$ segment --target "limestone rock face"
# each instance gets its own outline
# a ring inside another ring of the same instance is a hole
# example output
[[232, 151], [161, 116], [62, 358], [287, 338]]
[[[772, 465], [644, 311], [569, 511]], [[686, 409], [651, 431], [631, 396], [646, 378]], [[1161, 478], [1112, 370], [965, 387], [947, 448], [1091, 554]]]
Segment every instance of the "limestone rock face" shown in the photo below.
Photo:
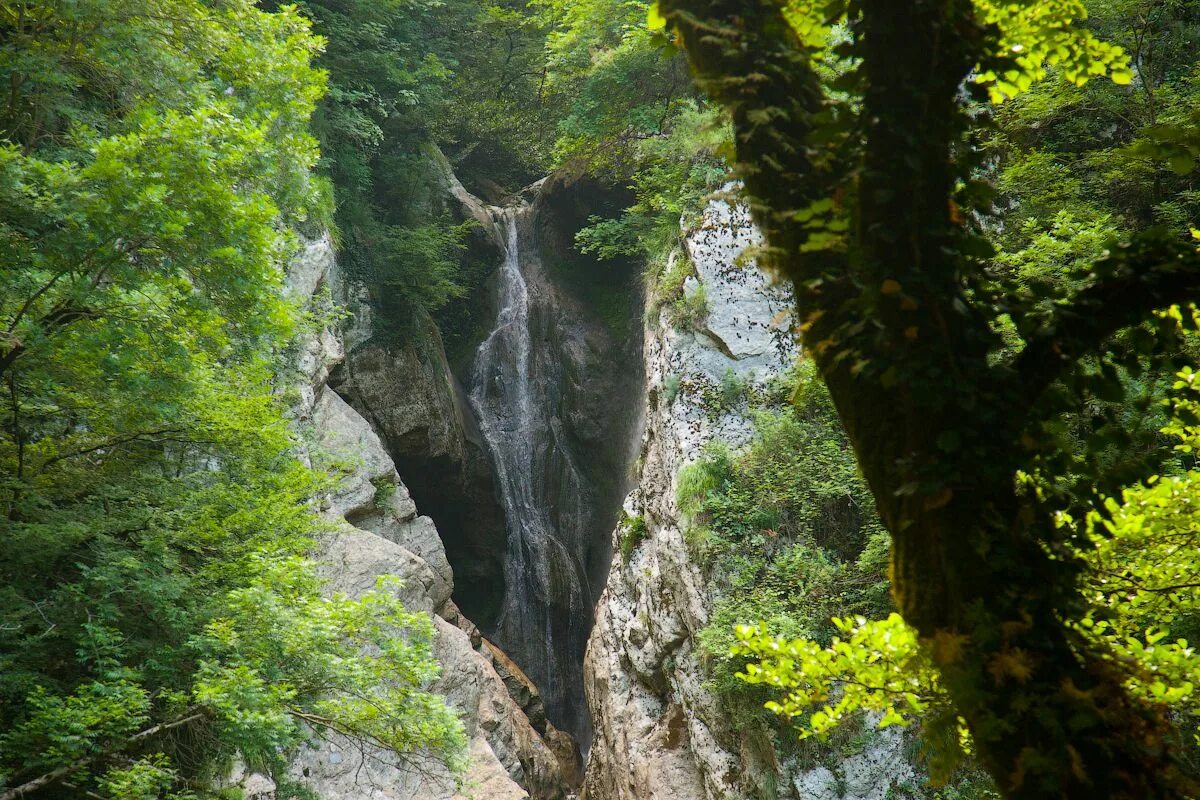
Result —
[[[516, 800], [526, 798], [553, 800], [567, 795], [557, 733], [541, 719], [539, 731], [524, 711], [536, 705], [536, 690], [524, 685], [517, 692], [496, 668], [496, 658], [484, 641], [473, 639], [460, 625], [471, 629], [450, 600], [454, 578], [435, 525], [417, 509], [377, 431], [328, 384], [330, 374], [344, 357], [344, 336], [329, 328], [302, 341], [297, 365], [300, 386], [294, 411], [298, 424], [311, 430], [310, 460], [342, 477], [326, 501], [325, 513], [337, 524], [322, 541], [318, 559], [330, 590], [357, 597], [373, 588], [379, 575], [393, 575], [403, 579], [402, 599], [408, 608], [430, 614], [436, 626], [435, 655], [444, 672], [435, 687], [462, 713], [470, 741], [470, 765], [465, 784], [459, 787], [442, 764], [418, 757], [399, 764], [387, 754], [329, 735], [315, 739], [295, 757], [290, 775], [325, 800]], [[290, 273], [290, 290], [317, 306], [329, 302], [328, 286], [344, 292], [328, 238], [309, 243], [295, 260]], [[258, 797], [271, 798], [275, 787], [254, 781], [263, 776], [249, 776], [242, 788]]]
[[717, 199], [708, 206], [699, 227], [688, 234], [684, 245], [697, 273], [685, 291], [704, 290], [709, 306], [707, 321], [691, 332], [674, 329], [664, 313], [648, 319], [645, 340], [648, 407], [636, 488], [625, 500], [626, 514], [643, 518], [648, 536], [625, 559], [615, 558], [598, 610], [585, 661], [585, 688], [595, 731], [583, 784], [585, 800], [707, 800], [760, 797], [800, 800], [882, 800], [891, 788], [913, 778], [899, 736], [875, 737], [863, 753], [829, 768], [804, 769], [779, 758], [766, 734], [732, 731], [726, 715], [707, 688], [695, 638], [707, 622], [714, 598], [688, 553], [675, 500], [675, 481], [681, 467], [697, 458], [704, 443], [717, 438], [735, 448], [747, 442], [753, 431], [746, 407], [707, 408], [703, 398], [719, 391], [722, 380], [734, 379], [760, 385], [789, 368], [798, 353], [791, 333], [790, 296], [740, 255], [759, 240], [745, 209]]
[[[388, 305], [356, 283], [341, 286], [339, 296], [350, 315], [344, 331], [345, 357], [332, 372], [329, 383], [375, 433], [405, 479], [409, 491], [421, 503], [423, 512], [439, 521], [441, 540], [451, 562], [458, 567], [461, 599], [473, 600], [476, 589], [482, 594], [474, 609], [494, 607], [503, 591], [502, 556], [505, 546], [504, 515], [496, 499], [491, 466], [447, 361], [438, 327], [421, 311], [415, 319], [398, 320], [387, 318]], [[403, 335], [397, 333], [397, 326], [407, 326]]]

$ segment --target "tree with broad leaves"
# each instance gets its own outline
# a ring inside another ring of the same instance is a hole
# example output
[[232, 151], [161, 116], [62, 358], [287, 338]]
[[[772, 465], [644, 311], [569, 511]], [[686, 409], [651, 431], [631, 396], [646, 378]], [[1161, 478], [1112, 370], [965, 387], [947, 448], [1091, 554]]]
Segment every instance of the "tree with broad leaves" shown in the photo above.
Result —
[[[971, 137], [988, 122], [980, 101], [1012, 95], [1045, 72], [1047, 62], [1072, 81], [1107, 73], [1120, 83], [1130, 80], [1120, 53], [1070, 24], [1085, 13], [1079, 1], [1016, 2], [997, 5], [969, 0], [864, 0], [783, 4], [775, 0], [661, 0], [650, 17], [669, 28], [683, 47], [703, 89], [731, 113], [736, 133], [736, 162], [753, 215], [767, 238], [766, 262], [794, 285], [803, 342], [827, 384], [893, 541], [893, 591], [901, 614], [927, 645], [946, 690], [974, 740], [980, 760], [1007, 797], [1187, 797], [1200, 791], [1175, 751], [1166, 707], [1128, 692], [1129, 666], [1078, 631], [1089, 605], [1079, 587], [1086, 533], [1078, 523], [1121, 487], [1152, 475], [1156, 452], [1122, 424], [1119, 408], [1127, 376], [1171, 369], [1180, 350], [1178, 336], [1196, 320], [1176, 308], [1200, 295], [1200, 259], [1193, 241], [1158, 228], [1112, 246], [1105, 257], [1063, 285], [1021, 284], [990, 268], [991, 249], [982, 235], [992, 198]], [[1085, 398], [1095, 399], [1082, 442], [1067, 440], [1057, 424]], [[831, 48], [822, 32], [839, 20], [845, 27]]]

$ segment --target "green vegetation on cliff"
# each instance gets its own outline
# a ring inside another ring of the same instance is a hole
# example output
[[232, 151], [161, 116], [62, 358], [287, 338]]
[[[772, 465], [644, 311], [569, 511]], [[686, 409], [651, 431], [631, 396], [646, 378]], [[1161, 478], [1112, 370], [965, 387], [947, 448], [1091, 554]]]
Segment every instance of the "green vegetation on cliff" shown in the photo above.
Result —
[[767, 398], [756, 414], [756, 435], [744, 452], [733, 454], [721, 444], [711, 445], [702, 459], [682, 469], [678, 479], [678, 505], [689, 521], [686, 536], [692, 552], [718, 596], [707, 625], [698, 635], [699, 646], [711, 665], [714, 685], [735, 720], [763, 719], [762, 706], [769, 696], [737, 679], [747, 660], [732, 654], [735, 625], [750, 620], [762, 621], [776, 635], [827, 640], [833, 631], [830, 618], [847, 614], [882, 616], [890, 609], [886, 573], [889, 540], [875, 513], [873, 500], [859, 473], [826, 391], [816, 378], [810, 361], [798, 365], [795, 396], [790, 398], [791, 379], [781, 383], [783, 397]]
[[[429, 619], [403, 610], [387, 582], [359, 601], [325, 597], [308, 556], [325, 527], [316, 510], [331, 478], [303, 465], [306, 442], [287, 409], [297, 339], [325, 324], [284, 294], [284, 267], [302, 237], [331, 230], [347, 273], [367, 283], [397, 337], [412, 335], [433, 313], [444, 331], [469, 340], [488, 273], [472, 229], [443, 198], [436, 144], [471, 191], [493, 202], [552, 170], [604, 186], [625, 210], [590, 219], [574, 243], [589, 258], [645, 261], [652, 302], [680, 328], [701, 328], [710, 310], [704, 290], [683, 291], [694, 266], [672, 253], [684, 224], [736, 174], [770, 245], [764, 258], [795, 287], [806, 356], [788, 385], [756, 398], [732, 375], [713, 390], [713, 408], [755, 404], [756, 435], [742, 452], [712, 446], [679, 477], [690, 550], [715, 591], [711, 617], [696, 637], [715, 691], [742, 730], [771, 724], [768, 709], [819, 735], [868, 709], [888, 725], [920, 718], [935, 778], [948, 775], [968, 746], [1008, 796], [1186, 797], [1196, 793], [1196, 510], [1195, 297], [1200, 290], [1193, 228], [1200, 224], [1200, 10], [1182, 0], [865, 0], [858, 2], [510, 0], [122, 0], [0, 0], [0, 477], [0, 797], [203, 798], [236, 760], [279, 776], [289, 753], [322, 727], [406, 756], [421, 750], [461, 767], [463, 726], [428, 686], [435, 676]], [[626, 560], [651, 532], [641, 517], [624, 521]]]

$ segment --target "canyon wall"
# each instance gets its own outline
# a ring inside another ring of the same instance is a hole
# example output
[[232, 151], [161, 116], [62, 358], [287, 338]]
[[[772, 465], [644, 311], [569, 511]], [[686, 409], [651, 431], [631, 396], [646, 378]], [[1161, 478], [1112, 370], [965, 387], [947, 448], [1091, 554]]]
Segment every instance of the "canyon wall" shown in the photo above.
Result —
[[585, 662], [587, 697], [595, 731], [585, 776], [585, 800], [708, 800], [746, 798], [813, 800], [878, 800], [901, 797], [917, 776], [906, 760], [903, 734], [865, 730], [852, 747], [814, 759], [782, 755], [778, 735], [764, 728], [738, 729], [712, 690], [697, 639], [717, 599], [689, 552], [675, 488], [680, 468], [699, 457], [705, 443], [718, 440], [735, 449], [748, 442], [754, 430], [746, 402], [726, 407], [713, 401], [730, 377], [759, 388], [790, 367], [798, 353], [791, 334], [790, 295], [770, 282], [742, 253], [759, 241], [744, 208], [714, 199], [672, 260], [689, 259], [695, 271], [684, 281], [683, 294], [707, 302], [705, 318], [684, 329], [674, 323], [669, 307], [648, 303], [644, 356], [648, 386], [646, 416], [636, 487], [625, 500], [626, 522], [614, 531], [614, 548], [624, 539], [627, 557], [615, 559], [599, 607]]
[[[723, 382], [733, 378], [763, 388], [796, 359], [789, 298], [741, 255], [758, 240], [744, 209], [716, 199], [671, 259], [692, 265], [681, 293], [706, 305], [704, 317], [681, 326], [662, 298], [646, 298], [645, 328], [635, 335], [597, 312], [587, 266], [571, 274], [570, 231], [584, 219], [579, 188], [538, 186], [523, 199], [493, 208], [468, 195], [449, 173], [446, 188], [494, 245], [498, 270], [486, 290], [493, 307], [478, 345], [457, 367], [447, 357], [434, 322], [422, 318], [423, 335], [406, 339], [384, 336], [370, 289], [341, 277], [327, 239], [310, 243], [294, 264], [290, 285], [317, 309], [335, 303], [350, 310], [349, 318], [308, 337], [300, 351], [298, 422], [311, 431], [313, 461], [343, 473], [326, 511], [338, 526], [323, 542], [322, 558], [331, 589], [359, 596], [382, 574], [400, 575], [407, 607], [432, 615], [443, 674], [437, 688], [462, 712], [471, 740], [467, 785], [458, 787], [442, 765], [418, 759], [398, 766], [382, 753], [364, 751], [338, 739], [315, 741], [296, 760], [292, 775], [325, 799], [567, 798], [580, 786], [586, 800], [709, 800], [741, 798], [867, 800], [908, 797], [919, 777], [906, 757], [909, 741], [903, 733], [864, 730], [848, 748], [800, 757], [770, 729], [737, 727], [712, 690], [697, 639], [718, 599], [690, 554], [674, 488], [679, 471], [712, 440], [740, 448], [754, 433], [748, 404], [713, 404]], [[408, 488], [419, 482], [447, 525], [436, 524]], [[460, 610], [459, 595], [485, 614], [482, 632]], [[564, 720], [589, 753], [582, 774], [577, 740], [554, 725]], [[630, 284], [625, 299], [641, 304], [640, 287]], [[621, 525], [612, 526], [628, 486]], [[630, 520], [645, 525], [631, 540]]]
[[[408, 609], [430, 614], [436, 630], [435, 655], [443, 670], [435, 689], [462, 713], [470, 743], [470, 764], [464, 785], [459, 786], [443, 765], [419, 755], [400, 761], [385, 753], [360, 746], [335, 735], [318, 737], [295, 758], [291, 776], [324, 800], [444, 800], [470, 797], [480, 800], [516, 800], [528, 797], [549, 800], [565, 797], [575, 777], [578, 756], [572, 741], [547, 722], [537, 689], [508, 658], [491, 646], [450, 600], [455, 580], [436, 526], [429, 517], [420, 515], [383, 442], [370, 423], [329, 385], [330, 374], [345, 360], [347, 346], [355, 343], [368, 320], [360, 312], [343, 331], [332, 325], [305, 337], [297, 355], [297, 424], [308, 433], [310, 459], [341, 476], [337, 487], [326, 499], [324, 512], [335, 528], [322, 539], [318, 557], [330, 590], [357, 597], [374, 587], [377, 576], [394, 575], [403, 579], [402, 599]], [[341, 277], [328, 238], [309, 243], [293, 262], [289, 277], [290, 289], [320, 315], [360, 291]], [[429, 419], [441, 419], [453, 405], [430, 408]], [[437, 396], [425, 383], [411, 387], [425, 396]]]

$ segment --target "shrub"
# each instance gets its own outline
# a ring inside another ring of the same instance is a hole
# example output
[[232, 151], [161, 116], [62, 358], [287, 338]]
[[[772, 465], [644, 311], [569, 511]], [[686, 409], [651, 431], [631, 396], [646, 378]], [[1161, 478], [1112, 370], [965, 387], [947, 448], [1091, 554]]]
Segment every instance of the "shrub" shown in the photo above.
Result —
[[665, 307], [667, 311], [668, 323], [683, 330], [694, 330], [704, 326], [707, 320], [709, 310], [706, 288], [700, 283], [695, 290], [689, 293], [685, 289], [688, 277], [697, 277], [694, 265], [684, 251], [677, 251], [674, 258], [666, 261], [660, 272], [649, 274], [650, 298], [648, 313], [652, 316]]
[[691, 293], [684, 292], [674, 300], [669, 309], [668, 318], [672, 325], [682, 330], [694, 331], [703, 328], [707, 322], [709, 311], [706, 288], [702, 283]]
[[645, 519], [640, 515], [634, 516], [624, 516], [620, 524], [621, 535], [619, 548], [623, 561], [627, 562], [635, 548], [648, 538], [648, 529]]
[[681, 387], [681, 381], [679, 376], [674, 374], [669, 374], [664, 377], [663, 384], [663, 395], [665, 403], [668, 405], [672, 404], [678, 395]]
[[720, 396], [722, 408], [729, 409], [733, 407], [747, 394], [748, 386], [748, 381], [740, 376], [730, 367], [726, 369], [722, 376], [720, 384]]
[[[872, 498], [856, 467], [843, 432], [823, 387], [817, 382], [809, 365], [801, 364], [793, 375], [795, 404], [756, 413], [755, 436], [745, 451], [734, 453], [719, 443], [706, 446], [699, 460], [681, 469], [677, 481], [677, 501], [686, 521], [685, 537], [711, 583], [721, 592], [707, 626], [697, 636], [714, 687], [736, 726], [769, 719], [762, 707], [766, 692], [735, 679], [748, 658], [730, 655], [736, 623], [765, 622], [771, 630], [826, 641], [834, 633], [829, 619], [836, 614], [885, 615], [890, 608], [886, 575], [890, 539], [874, 514]], [[745, 395], [748, 384], [730, 369], [721, 380], [718, 400], [731, 405]]]

